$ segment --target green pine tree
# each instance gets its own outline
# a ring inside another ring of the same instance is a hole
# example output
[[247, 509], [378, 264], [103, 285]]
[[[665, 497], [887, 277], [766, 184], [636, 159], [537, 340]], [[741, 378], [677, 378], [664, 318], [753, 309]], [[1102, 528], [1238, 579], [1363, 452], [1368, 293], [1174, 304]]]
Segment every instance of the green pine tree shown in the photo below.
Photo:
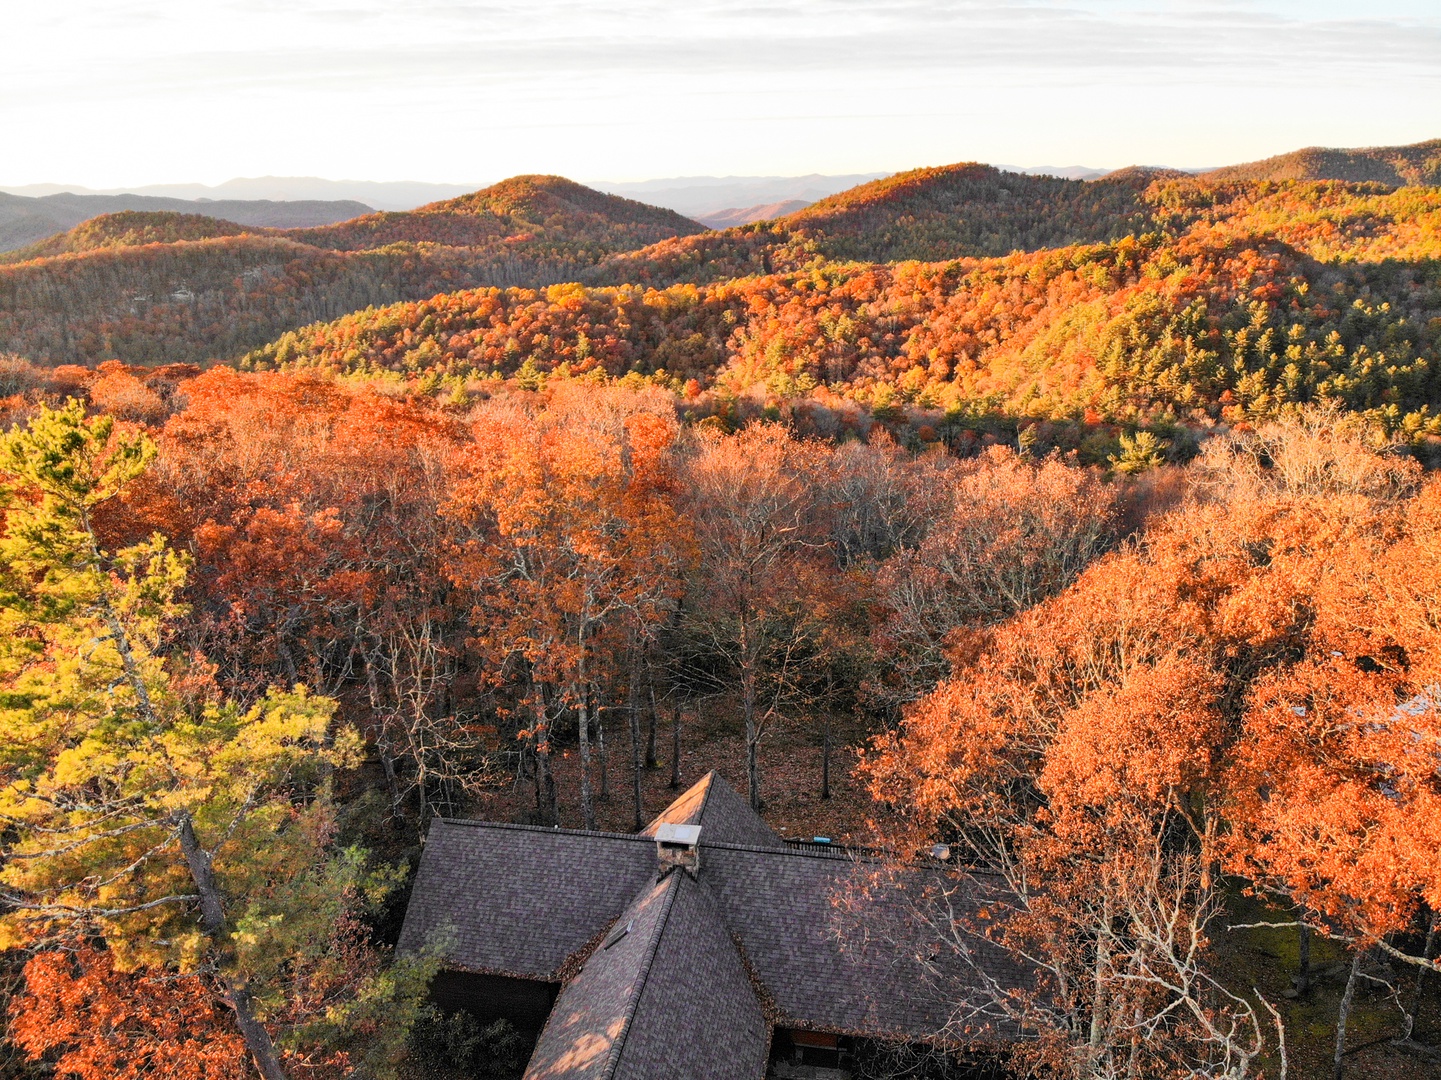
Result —
[[[350, 908], [386, 887], [383, 876], [367, 872], [363, 852], [336, 848], [331, 775], [358, 762], [361, 746], [355, 731], [334, 724], [335, 703], [299, 688], [273, 691], [248, 709], [224, 700], [188, 703], [175, 693], [164, 647], [168, 629], [185, 613], [178, 597], [189, 563], [159, 535], [118, 551], [104, 550], [95, 517], [144, 472], [156, 452], [148, 437], [120, 433], [106, 416], [88, 419], [74, 401], [0, 437], [0, 823], [0, 948], [33, 947], [83, 937], [103, 939], [120, 966], [159, 966], [207, 973], [233, 1013], [258, 1070], [268, 1080], [285, 1077], [271, 1029], [283, 1023], [299, 972], [314, 978], [337, 965], [334, 930]], [[363, 972], [350, 981], [345, 998], [286, 1037], [341, 1040], [362, 1027], [374, 1033], [360, 1051], [381, 1074], [397, 1056], [431, 971], [421, 962]]]

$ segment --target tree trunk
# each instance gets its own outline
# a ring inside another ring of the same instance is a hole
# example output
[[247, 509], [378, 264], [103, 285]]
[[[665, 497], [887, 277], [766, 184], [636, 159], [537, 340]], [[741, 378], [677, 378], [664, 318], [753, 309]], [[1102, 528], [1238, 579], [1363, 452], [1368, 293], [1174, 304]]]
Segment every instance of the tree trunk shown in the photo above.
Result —
[[[195, 834], [192, 820], [188, 812], [180, 811], [177, 821], [181, 849], [200, 900], [201, 928], [223, 957], [226, 950], [222, 940], [225, 929], [223, 898], [215, 879], [210, 854], [201, 847]], [[266, 1080], [288, 1080], [269, 1033], [254, 1015], [251, 995], [248, 989], [234, 982], [224, 971], [223, 965], [218, 975], [225, 999], [233, 1011], [244, 1041], [257, 1069]]]
[[533, 783], [535, 803], [535, 824], [543, 824], [545, 816], [542, 794], [542, 780], [539, 759], [534, 742], [533, 734], [524, 744], [522, 752], [523, 757], [529, 755], [529, 776]]
[[580, 773], [580, 797], [583, 828], [592, 831], [595, 827], [595, 822], [590, 781], [590, 767], [591, 753], [589, 737], [589, 713], [583, 689], [576, 695], [578, 704]]
[[742, 698], [746, 744], [746, 761], [749, 802], [753, 810], [759, 812], [761, 808], [761, 800], [758, 761], [759, 730], [755, 710], [755, 675], [753, 671], [747, 670], [742, 673]]
[[558, 794], [552, 767], [548, 741], [548, 729], [545, 734], [546, 741], [538, 746], [537, 753], [539, 780], [544, 792], [544, 819], [541, 823], [553, 826], [559, 826]]
[[760, 789], [758, 759], [758, 741], [747, 738], [747, 769], [749, 802], [753, 810], [759, 812], [762, 807]]
[[[403, 800], [391, 745], [389, 721], [383, 719], [375, 741], [377, 752], [381, 762], [391, 800], [391, 816], [398, 819], [403, 816]], [[361, 661], [365, 669], [369, 703], [373, 713], [378, 716], [389, 717], [389, 712], [383, 708], [373, 661], [368, 653], [361, 652]]]
[[257, 1069], [266, 1080], [288, 1080], [267, 1030], [254, 1015], [251, 996], [247, 991], [235, 987], [230, 981], [222, 976], [221, 980], [227, 1001], [233, 1011], [244, 1040], [253, 1057]]
[[821, 797], [824, 801], [830, 798], [830, 752], [831, 748], [830, 741], [830, 719], [828, 714], [823, 726], [822, 773]]
[[643, 828], [643, 800], [641, 776], [642, 770], [642, 754], [640, 732], [639, 703], [639, 664], [635, 662], [632, 666], [628, 706], [632, 759], [632, 781], [634, 810], [633, 819], [633, 831], [638, 832]]
[[426, 833], [429, 814], [428, 789], [428, 778], [423, 754], [419, 758], [416, 785], [419, 831], [422, 836]]
[[377, 750], [380, 757], [391, 801], [391, 813], [393, 817], [398, 818], [402, 816], [402, 801], [394, 757], [391, 752], [387, 740], [382, 739], [377, 745]]
[[[1430, 969], [1422, 966], [1418, 972], [1412, 1007], [1410, 1014], [1411, 1022], [1414, 1026], [1414, 1018], [1419, 1014], [1422, 1003], [1425, 982]], [[1422, 960], [1431, 960], [1435, 941], [1436, 922], [1433, 915], [1423, 947]], [[1411, 1036], [1408, 1030], [1407, 1037]]]
[[1311, 935], [1311, 929], [1308, 924], [1302, 922], [1299, 933], [1299, 971], [1296, 982], [1296, 990], [1298, 995], [1305, 995], [1311, 987], [1311, 959], [1310, 955]]
[[1092, 1069], [1099, 1072], [1098, 1066], [1103, 1053], [1107, 1026], [1107, 981], [1110, 958], [1111, 915], [1109, 897], [1103, 896], [1097, 935], [1092, 1007], [1089, 1034]]
[[550, 718], [545, 685], [536, 687], [532, 683], [532, 699], [538, 714], [535, 732], [535, 751], [537, 767], [537, 805], [540, 816], [540, 824], [554, 826], [559, 825], [558, 796], [550, 756]]
[[654, 769], [658, 767], [657, 744], [658, 709], [653, 678], [648, 675], [647, 680], [649, 699], [649, 713], [648, 734], [645, 753], [644, 764], [647, 769]]
[[603, 802], [608, 801], [609, 797], [608, 772], [608, 754], [604, 730], [603, 715], [599, 706], [593, 706], [592, 710], [597, 738], [597, 752], [599, 771], [599, 799]]
[[1337, 1030], [1333, 1062], [1332, 1080], [1342, 1080], [1348, 1017], [1354, 998], [1359, 969], [1363, 955], [1363, 951], [1357, 951], [1354, 956], [1344, 993], [1339, 1006]]
[[678, 701], [673, 708], [673, 737], [671, 771], [669, 786], [672, 790], [678, 789], [681, 781], [681, 724], [682, 710]]

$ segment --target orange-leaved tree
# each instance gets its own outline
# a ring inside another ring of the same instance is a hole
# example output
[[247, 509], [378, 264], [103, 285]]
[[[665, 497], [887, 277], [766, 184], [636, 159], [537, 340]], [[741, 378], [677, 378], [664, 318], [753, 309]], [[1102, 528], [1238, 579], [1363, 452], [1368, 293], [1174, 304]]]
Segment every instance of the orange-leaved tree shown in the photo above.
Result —
[[[1441, 488], [1434, 480], [1417, 490], [1416, 471], [1391, 462], [1389, 470], [1352, 470], [1344, 486], [1370, 492], [1374, 527], [1349, 529], [1340, 548], [1327, 557], [1308, 600], [1312, 645], [1307, 654], [1279, 664], [1251, 687], [1227, 781], [1228, 865], [1264, 892], [1294, 906], [1304, 933], [1319, 933], [1347, 943], [1353, 954], [1332, 1061], [1339, 1075], [1345, 1050], [1346, 1018], [1359, 978], [1397, 982], [1363, 966], [1372, 951], [1411, 970], [1441, 970], [1432, 956], [1441, 896], [1441, 654]], [[1355, 493], [1343, 516], [1352, 524], [1369, 516]], [[1407, 1039], [1414, 1024], [1414, 1009], [1397, 993]], [[1304, 992], [1310, 973], [1303, 970], [1297, 980]]]
[[11, 1001], [11, 1039], [34, 1059], [52, 1059], [56, 1076], [86, 1080], [140, 1080], [161, 1075], [171, 1080], [244, 1080], [249, 1074], [243, 1041], [201, 975], [117, 970], [112, 953], [87, 945], [76, 949], [40, 952], [28, 961], [24, 968], [25, 991]]
[[[1423, 693], [1434, 650], [1425, 632], [1435, 611], [1435, 577], [1416, 545], [1398, 545], [1412, 520], [1426, 517], [1427, 496], [1414, 499], [1415, 467], [1367, 447], [1365, 434], [1306, 418], [1216, 442], [1191, 469], [1192, 499], [1151, 526], [1136, 544], [1096, 561], [1063, 593], [988, 631], [956, 635], [952, 642], [953, 677], [909, 711], [898, 734], [882, 738], [866, 764], [875, 793], [911, 813], [912, 845], [939, 836], [998, 878], [975, 875], [972, 886], [992, 897], [986, 920], [953, 920], [936, 911], [937, 931], [963, 952], [967, 936], [984, 935], [1026, 958], [1042, 976], [1037, 993], [996, 997], [988, 1003], [1034, 1033], [1037, 1053], [1079, 1075], [1251, 1074], [1261, 1059], [1269, 1005], [1243, 988], [1226, 987], [1210, 964], [1206, 946], [1223, 904], [1219, 874], [1228, 867], [1319, 912], [1355, 915], [1362, 895], [1390, 918], [1364, 932], [1372, 942], [1418, 908], [1431, 863], [1431, 706]], [[1308, 898], [1301, 868], [1324, 865]], [[1389, 641], [1379, 627], [1411, 627], [1405, 642]], [[1342, 877], [1334, 857], [1354, 863]]]
[[665, 619], [680, 593], [680, 574], [689, 557], [687, 533], [676, 509], [672, 457], [677, 427], [662, 399], [562, 384], [537, 409], [511, 403], [482, 409], [472, 422], [474, 440], [461, 457], [463, 472], [445, 511], [461, 527], [451, 576], [471, 596], [473, 642], [493, 680], [518, 683], [533, 721], [522, 733], [537, 761], [537, 802], [542, 816], [555, 821], [556, 801], [549, 758], [555, 724], [564, 710], [575, 713], [579, 738], [581, 814], [585, 828], [595, 824], [590, 772], [595, 690], [618, 678], [627, 642]]
[[756, 810], [761, 806], [759, 747], [768, 727], [809, 666], [826, 654], [827, 620], [838, 585], [818, 491], [826, 462], [821, 445], [794, 437], [777, 424], [752, 425], [730, 436], [703, 429], [693, 435], [685, 466], [687, 514], [693, 523], [699, 557], [685, 598], [684, 630], [719, 659], [738, 696], [744, 729], [749, 801]]

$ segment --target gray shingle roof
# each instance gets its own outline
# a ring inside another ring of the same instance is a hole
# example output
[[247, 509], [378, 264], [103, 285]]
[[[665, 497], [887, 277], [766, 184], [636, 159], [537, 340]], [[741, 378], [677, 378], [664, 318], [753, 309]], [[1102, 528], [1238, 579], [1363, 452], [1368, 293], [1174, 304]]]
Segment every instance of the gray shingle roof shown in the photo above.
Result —
[[[842, 1034], [934, 1040], [953, 1016], [933, 977], [939, 970], [952, 988], [967, 977], [959, 961], [933, 951], [913, 914], [926, 892], [949, 886], [951, 908], [975, 908], [975, 897], [936, 870], [910, 869], [862, 892], [859, 886], [881, 866], [837, 851], [788, 847], [713, 773], [665, 810], [646, 832], [663, 822], [700, 824], [699, 872], [674, 869], [660, 878], [655, 841], [648, 836], [439, 820], [431, 828], [400, 940], [402, 951], [444, 941], [449, 967], [566, 982], [526, 1074], [530, 1080], [670, 1080], [675, 1077], [736, 1078], [763, 1075], [770, 1023]], [[983, 972], [1003, 985], [1018, 985], [1025, 976], [999, 952], [980, 944], [974, 958]], [[841, 911], [836, 899], [864, 895], [860, 914]]]
[[655, 842], [638, 836], [437, 819], [430, 828], [399, 943], [402, 950], [418, 950], [425, 942], [448, 940], [446, 950], [450, 965], [472, 971], [556, 980], [565, 961], [611, 924], [656, 873]]
[[674, 871], [641, 892], [557, 1000], [526, 1071], [526, 1080], [654, 1080], [661, 1077], [694, 1080], [737, 1080], [764, 1076], [769, 1046], [768, 1025], [707, 886], [683, 871]]

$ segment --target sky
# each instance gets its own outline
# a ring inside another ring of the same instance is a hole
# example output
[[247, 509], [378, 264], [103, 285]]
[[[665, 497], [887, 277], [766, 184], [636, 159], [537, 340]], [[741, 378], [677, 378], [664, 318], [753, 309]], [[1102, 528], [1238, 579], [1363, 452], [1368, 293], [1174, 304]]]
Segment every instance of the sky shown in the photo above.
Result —
[[1250, 160], [1310, 145], [1393, 145], [1441, 136], [1441, 0], [1232, 0], [1140, 4], [1114, 0], [632, 0], [48, 0], [0, 0], [4, 63], [0, 65], [0, 185], [58, 182], [97, 188], [268, 175], [481, 183], [528, 171], [616, 181], [678, 176], [880, 172], [969, 160], [1025, 166], [1161, 164], [1195, 168]]

